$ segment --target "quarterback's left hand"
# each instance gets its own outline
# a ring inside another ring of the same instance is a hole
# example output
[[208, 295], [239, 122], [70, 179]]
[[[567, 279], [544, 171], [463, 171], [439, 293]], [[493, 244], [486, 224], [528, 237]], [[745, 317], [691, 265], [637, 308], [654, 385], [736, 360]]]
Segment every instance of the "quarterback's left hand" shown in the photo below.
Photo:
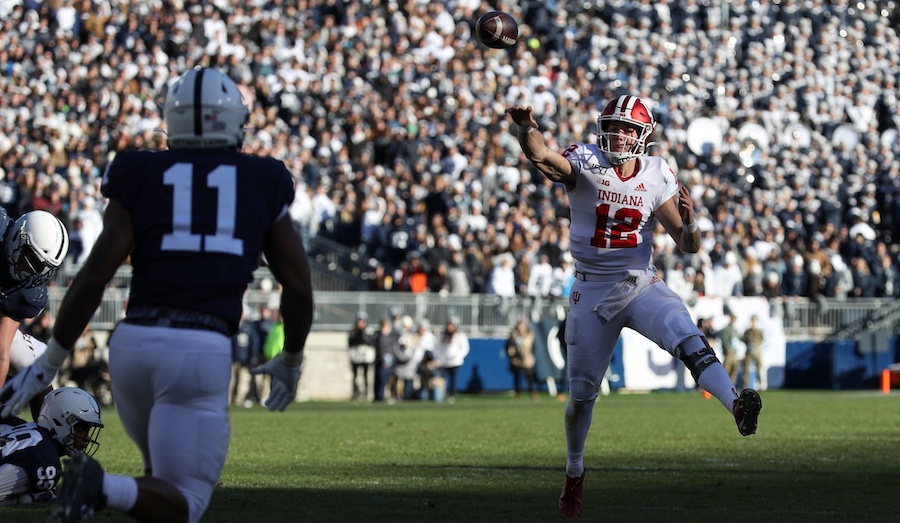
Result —
[[252, 375], [269, 374], [272, 378], [271, 392], [265, 404], [269, 410], [282, 412], [295, 399], [301, 372], [302, 355], [290, 354], [284, 351], [267, 363], [249, 370]]
[[0, 404], [2, 408], [0, 412], [0, 419], [16, 415], [33, 397], [47, 388], [53, 380], [62, 364], [70, 352], [61, 346], [55, 339], [51, 338], [46, 351], [39, 357], [30, 366], [26, 367], [0, 389]]
[[684, 224], [694, 223], [694, 203], [689, 190], [686, 186], [679, 184], [679, 198], [678, 202], [679, 208], [679, 213]]

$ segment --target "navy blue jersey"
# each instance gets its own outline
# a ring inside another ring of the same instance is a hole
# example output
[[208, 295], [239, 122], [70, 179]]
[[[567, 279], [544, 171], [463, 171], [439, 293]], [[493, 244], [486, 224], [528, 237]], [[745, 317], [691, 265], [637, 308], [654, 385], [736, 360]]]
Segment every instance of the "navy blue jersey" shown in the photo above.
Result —
[[27, 473], [29, 482], [28, 491], [50, 491], [55, 489], [61, 473], [60, 458], [60, 447], [47, 431], [33, 422], [26, 422], [17, 418], [0, 420], [0, 464], [11, 464], [19, 467]]
[[282, 161], [221, 150], [124, 151], [118, 154], [103, 175], [102, 194], [121, 204], [131, 216], [135, 243], [131, 258], [133, 269], [129, 307], [153, 306], [204, 312], [223, 318], [237, 331], [242, 309], [242, 296], [258, 265], [265, 237], [276, 220], [287, 212], [294, 197], [293, 179]]
[[38, 316], [48, 303], [48, 292], [45, 284], [29, 288], [21, 287], [18, 281], [13, 279], [9, 269], [9, 262], [5, 252], [5, 242], [10, 229], [14, 222], [8, 215], [5, 209], [0, 205], [0, 230], [3, 240], [0, 244], [0, 313], [19, 321]]

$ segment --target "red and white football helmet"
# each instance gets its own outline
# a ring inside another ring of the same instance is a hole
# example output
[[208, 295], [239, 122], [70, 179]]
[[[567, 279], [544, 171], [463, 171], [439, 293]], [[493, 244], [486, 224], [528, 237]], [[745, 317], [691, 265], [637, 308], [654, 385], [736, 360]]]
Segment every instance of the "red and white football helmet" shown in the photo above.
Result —
[[[648, 140], [655, 126], [655, 121], [649, 109], [638, 97], [629, 95], [621, 95], [607, 104], [598, 118], [598, 147], [605, 154], [612, 164], [619, 165], [631, 159], [644, 155], [648, 145]], [[608, 132], [610, 122], [619, 122], [634, 126], [637, 130], [637, 138]], [[625, 140], [625, 147], [615, 143], [619, 137]]]

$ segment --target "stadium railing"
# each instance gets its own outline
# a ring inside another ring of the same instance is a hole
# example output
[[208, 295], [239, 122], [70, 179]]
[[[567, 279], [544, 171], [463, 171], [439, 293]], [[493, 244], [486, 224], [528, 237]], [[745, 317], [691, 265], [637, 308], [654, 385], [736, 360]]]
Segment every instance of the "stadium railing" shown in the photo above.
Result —
[[[505, 300], [495, 295], [474, 294], [467, 296], [444, 295], [428, 293], [315, 291], [316, 307], [313, 330], [318, 331], [344, 331], [350, 328], [358, 311], [364, 310], [373, 321], [396, 315], [407, 315], [417, 322], [426, 318], [436, 328], [440, 328], [450, 316], [459, 317], [461, 328], [471, 335], [489, 337], [506, 336], [518, 317], [561, 318], [567, 306], [566, 302], [547, 300], [535, 306], [529, 298], [521, 296]], [[897, 333], [900, 322], [900, 304], [893, 299], [813, 300], [799, 298], [770, 300], [772, 317], [781, 317], [787, 340], [822, 340], [843, 332], [850, 338], [855, 332], [876, 327]], [[92, 327], [96, 330], [111, 330], [124, 315], [128, 294], [127, 285], [107, 288], [101, 304], [93, 318]], [[245, 304], [254, 312], [262, 304], [278, 307], [279, 291], [251, 287], [246, 294]], [[66, 290], [66, 285], [54, 285], [49, 288], [49, 311], [54, 314]]]

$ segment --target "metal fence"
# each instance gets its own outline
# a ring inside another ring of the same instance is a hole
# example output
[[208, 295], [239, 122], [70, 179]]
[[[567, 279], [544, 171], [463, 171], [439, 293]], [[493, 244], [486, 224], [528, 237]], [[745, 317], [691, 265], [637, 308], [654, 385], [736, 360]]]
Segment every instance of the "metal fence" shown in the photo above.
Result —
[[[395, 314], [408, 315], [417, 321], [427, 319], [434, 325], [444, 324], [450, 316], [458, 317], [462, 328], [473, 336], [505, 336], [517, 318], [533, 316], [542, 318], [563, 317], [567, 303], [548, 301], [536, 304], [524, 296], [506, 300], [494, 295], [444, 296], [429, 293], [421, 294], [386, 292], [354, 292], [318, 291], [315, 296], [316, 306], [313, 330], [319, 331], [345, 331], [351, 326], [358, 311], [366, 311], [372, 323]], [[896, 333], [900, 314], [898, 302], [888, 299], [864, 299], [841, 301], [833, 300], [779, 299], [771, 301], [773, 317], [781, 317], [788, 339], [823, 339], [842, 331], [851, 333], [874, 326]], [[110, 330], [124, 314], [128, 290], [124, 287], [107, 289], [100, 307], [94, 315], [92, 326], [96, 330]], [[262, 304], [277, 306], [279, 301], [278, 290], [263, 290], [253, 285], [247, 292], [245, 301], [252, 311]], [[49, 311], [55, 312], [65, 292], [66, 286], [57, 285], [50, 288]]]

